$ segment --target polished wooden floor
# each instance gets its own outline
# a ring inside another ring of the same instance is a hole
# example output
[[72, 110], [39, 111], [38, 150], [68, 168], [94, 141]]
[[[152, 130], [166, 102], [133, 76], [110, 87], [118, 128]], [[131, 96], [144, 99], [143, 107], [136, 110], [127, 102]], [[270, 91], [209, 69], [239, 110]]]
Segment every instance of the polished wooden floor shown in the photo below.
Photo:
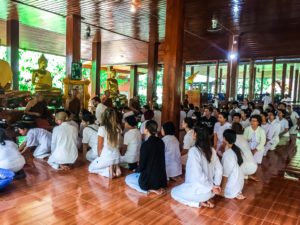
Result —
[[[299, 181], [284, 178], [287, 174], [285, 171], [289, 162], [295, 162], [290, 160], [295, 154], [294, 144], [280, 148], [275, 152], [271, 152], [264, 160], [263, 164], [259, 170], [259, 177], [262, 181], [258, 183], [246, 181], [244, 191], [247, 199], [243, 201], [225, 199], [218, 197], [214, 198], [216, 209], [197, 209], [184, 206], [171, 199], [169, 193], [171, 187], [179, 183], [171, 183], [167, 194], [163, 196], [157, 196], [153, 195], [147, 196], [138, 193], [126, 186], [123, 178], [111, 180], [95, 175], [88, 174], [87, 169], [88, 163], [81, 159], [77, 163], [75, 169], [65, 172], [57, 172], [51, 169], [44, 162], [34, 161], [35, 167], [26, 167], [27, 179], [20, 181], [16, 181], [5, 190], [0, 193], [0, 224], [28, 224], [32, 225], [37, 224], [131, 224], [206, 224], [214, 225], [225, 224], [265, 225], [274, 224], [295, 225], [300, 223], [300, 185]], [[297, 143], [300, 152], [300, 138]]]

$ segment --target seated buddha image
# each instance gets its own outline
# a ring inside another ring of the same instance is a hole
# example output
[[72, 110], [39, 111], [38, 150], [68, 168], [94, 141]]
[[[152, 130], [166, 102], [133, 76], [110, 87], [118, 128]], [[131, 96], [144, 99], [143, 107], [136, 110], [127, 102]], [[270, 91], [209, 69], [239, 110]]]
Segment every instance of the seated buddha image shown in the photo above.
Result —
[[118, 96], [119, 93], [118, 82], [116, 78], [116, 72], [115, 70], [111, 70], [110, 73], [110, 78], [107, 79], [107, 89], [109, 90], [111, 98], [114, 99]]
[[48, 64], [48, 61], [43, 54], [42, 54], [38, 61], [39, 68], [38, 69], [33, 71], [32, 76], [32, 83], [35, 87], [35, 91], [38, 92], [48, 92], [50, 91], [52, 93], [61, 93], [61, 90], [57, 88], [52, 87], [52, 80], [51, 73], [46, 69]]
[[12, 71], [10, 66], [9, 63], [3, 60], [0, 60], [0, 88], [6, 90], [4, 91], [10, 90], [12, 81]]

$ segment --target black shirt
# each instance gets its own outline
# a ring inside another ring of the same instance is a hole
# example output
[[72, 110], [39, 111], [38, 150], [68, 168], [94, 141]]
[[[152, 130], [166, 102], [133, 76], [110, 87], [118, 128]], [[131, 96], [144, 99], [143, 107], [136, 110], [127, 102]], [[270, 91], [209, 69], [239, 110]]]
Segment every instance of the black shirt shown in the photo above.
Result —
[[208, 119], [207, 117], [203, 117], [201, 118], [201, 122], [199, 122], [203, 125], [204, 125], [208, 128], [210, 136], [211, 134], [212, 136], [213, 132], [215, 123], [217, 123], [217, 119], [214, 117], [212, 116]]

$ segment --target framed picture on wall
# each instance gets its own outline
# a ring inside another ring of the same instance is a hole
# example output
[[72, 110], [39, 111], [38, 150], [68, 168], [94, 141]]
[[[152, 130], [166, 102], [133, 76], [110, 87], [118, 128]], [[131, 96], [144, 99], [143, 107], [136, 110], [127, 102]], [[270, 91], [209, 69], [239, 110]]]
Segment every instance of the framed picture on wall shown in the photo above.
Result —
[[81, 80], [82, 78], [82, 63], [77, 63], [73, 62], [72, 65], [71, 76], [71, 80]]

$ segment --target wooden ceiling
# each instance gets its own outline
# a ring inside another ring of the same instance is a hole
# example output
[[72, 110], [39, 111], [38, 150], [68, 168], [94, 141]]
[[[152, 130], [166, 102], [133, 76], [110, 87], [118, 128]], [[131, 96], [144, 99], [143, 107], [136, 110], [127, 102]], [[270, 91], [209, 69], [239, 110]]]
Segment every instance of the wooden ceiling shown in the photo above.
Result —
[[[21, 25], [20, 30], [20, 47], [60, 55], [65, 55], [65, 39], [66, 25], [65, 18], [68, 13], [80, 14], [82, 18], [82, 58], [91, 59], [91, 42], [96, 29], [101, 27], [102, 41], [102, 64], [123, 64], [146, 63], [148, 54], [147, 45], [150, 27], [154, 25], [158, 33], [158, 38], [160, 43], [159, 52], [160, 62], [163, 58], [164, 49], [166, 10], [166, 0], [11, 0], [0, 0], [0, 36], [2, 44], [6, 44], [5, 35], [5, 21], [13, 8], [11, 2], [16, 4]], [[241, 58], [258, 58], [276, 56], [300, 56], [300, 33], [299, 29], [300, 21], [300, 0], [185, 0], [185, 15], [184, 60], [189, 62], [202, 60], [227, 59], [227, 53], [229, 36], [234, 33], [240, 35], [240, 44], [239, 53]], [[212, 17], [216, 17], [223, 27], [222, 31], [215, 33], [210, 33], [206, 30], [210, 27]], [[90, 25], [92, 38], [86, 38], [86, 29]], [[136, 12], [130, 11], [133, 4]]]

